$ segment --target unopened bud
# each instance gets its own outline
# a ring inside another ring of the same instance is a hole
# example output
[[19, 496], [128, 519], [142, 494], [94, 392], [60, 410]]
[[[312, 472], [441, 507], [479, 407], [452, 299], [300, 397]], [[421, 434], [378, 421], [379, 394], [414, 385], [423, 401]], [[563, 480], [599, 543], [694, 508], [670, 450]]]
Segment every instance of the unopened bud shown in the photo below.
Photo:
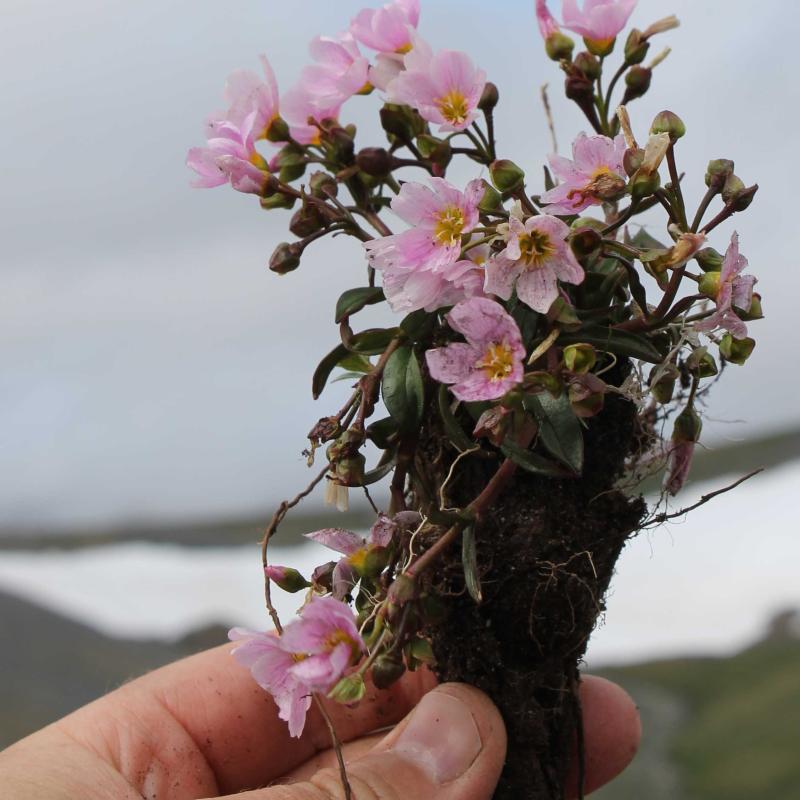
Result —
[[574, 48], [574, 41], [568, 36], [560, 31], [556, 31], [546, 38], [545, 45], [545, 49], [548, 56], [552, 61], [571, 60]]
[[377, 147], [370, 147], [360, 150], [356, 157], [356, 163], [359, 169], [370, 176], [381, 177], [386, 176], [392, 170], [393, 158], [386, 149]]
[[706, 272], [720, 271], [725, 257], [712, 247], [704, 247], [695, 254], [695, 259], [701, 268]]
[[751, 338], [747, 337], [742, 339], [737, 339], [730, 334], [726, 334], [721, 341], [719, 345], [719, 352], [726, 361], [739, 365], [743, 365], [751, 355], [755, 347], [755, 341]]
[[736, 200], [746, 188], [743, 182], [739, 177], [732, 173], [733, 174], [728, 175], [722, 190], [722, 200], [726, 205]]
[[749, 309], [743, 312], [739, 312], [739, 316], [746, 321], [751, 321], [763, 318], [762, 299], [760, 294], [754, 292]]
[[290, 132], [288, 124], [279, 116], [273, 119], [269, 125], [266, 133], [266, 137], [268, 141], [275, 143], [285, 142], [289, 140], [290, 136]]
[[654, 368], [650, 377], [651, 382], [650, 389], [651, 394], [658, 403], [665, 405], [671, 402], [679, 372], [676, 366], [669, 364], [654, 381], [658, 368]]
[[351, 704], [359, 702], [364, 696], [366, 689], [363, 678], [356, 672], [339, 680], [339, 681], [329, 692], [327, 697], [335, 701], [344, 704]]
[[632, 197], [638, 200], [653, 195], [660, 187], [661, 183], [659, 173], [655, 172], [649, 174], [641, 170], [633, 177], [630, 187]]
[[478, 211], [491, 212], [502, 208], [502, 194], [493, 187], [487, 181], [483, 180], [484, 192], [483, 196], [478, 205]]
[[696, 378], [708, 378], [718, 375], [718, 367], [713, 357], [708, 351], [708, 347], [699, 347], [693, 351], [686, 361], [686, 366]]
[[577, 374], [584, 374], [590, 372], [596, 364], [596, 354], [592, 345], [583, 343], [579, 343], [565, 347], [563, 353], [563, 358], [565, 366], [568, 371]]
[[315, 568], [311, 575], [311, 581], [315, 590], [325, 593], [332, 591], [333, 573], [337, 562], [331, 561]]
[[588, 78], [592, 80], [597, 80], [603, 72], [598, 58], [588, 52], [581, 52], [574, 58], [574, 65]]
[[416, 581], [410, 575], [402, 574], [395, 579], [390, 588], [388, 594], [388, 600], [393, 605], [401, 607], [415, 598], [417, 594], [417, 588]]
[[567, 98], [574, 101], [581, 107], [588, 107], [594, 103], [594, 86], [592, 81], [580, 71], [571, 67], [565, 82], [565, 94]]
[[398, 138], [402, 141], [409, 141], [425, 131], [425, 123], [416, 111], [406, 106], [391, 104], [385, 104], [380, 111], [381, 125], [386, 132]]
[[446, 140], [427, 134], [422, 134], [417, 139], [417, 145], [422, 155], [434, 163], [443, 166], [447, 166], [452, 158], [452, 149], [450, 143]]
[[593, 228], [589, 227], [582, 227], [572, 233], [569, 238], [569, 243], [572, 250], [576, 257], [580, 259], [590, 257], [597, 254], [602, 245], [602, 236], [600, 232]]
[[288, 144], [279, 151], [274, 159], [279, 171], [279, 177], [282, 182], [289, 183], [299, 178], [304, 174], [306, 167], [306, 157], [303, 149], [293, 144]]
[[505, 159], [501, 159], [492, 163], [490, 167], [490, 172], [492, 180], [496, 188], [502, 192], [510, 192], [520, 187], [523, 183], [526, 174], [512, 161]]
[[666, 110], [659, 113], [655, 118], [651, 126], [650, 133], [655, 134], [664, 133], [668, 134], [672, 143], [683, 137], [686, 132], [686, 127], [684, 123], [673, 111]]
[[709, 271], [702, 275], [698, 284], [699, 292], [707, 297], [716, 300], [718, 295], [721, 283], [721, 271]]
[[311, 587], [312, 584], [308, 581], [295, 569], [289, 567], [281, 566], [267, 565], [264, 569], [266, 576], [281, 589], [290, 593], [295, 593], [304, 589]]
[[691, 442], [695, 442], [699, 441], [702, 429], [702, 420], [692, 405], [686, 407], [676, 419], [673, 431], [673, 441]]
[[499, 91], [496, 85], [491, 82], [487, 82], [485, 85], [477, 106], [483, 113], [491, 113], [497, 105], [499, 101]]
[[317, 207], [311, 203], [307, 203], [295, 212], [290, 222], [289, 231], [300, 238], [312, 235], [324, 227], [325, 221], [321, 213]]
[[623, 166], [628, 177], [632, 177], [641, 167], [644, 160], [645, 152], [642, 148], [634, 148], [625, 150], [623, 158]]
[[734, 166], [734, 162], [727, 159], [715, 159], [708, 162], [705, 178], [706, 187], [713, 189], [718, 192], [722, 190], [729, 176], [733, 175]]
[[377, 657], [372, 667], [372, 682], [379, 689], [387, 689], [398, 680], [402, 677], [406, 670], [401, 656], [394, 654], [383, 654]]
[[343, 127], [337, 124], [329, 126], [325, 132], [325, 139], [330, 143], [333, 154], [336, 159], [343, 162], [348, 162], [353, 158], [354, 152], [354, 141], [356, 133], [355, 126], [350, 125]]
[[302, 247], [297, 243], [289, 243], [283, 242], [278, 245], [272, 255], [269, 262], [269, 269], [274, 272], [280, 275], [286, 274], [293, 271], [299, 267], [302, 253]]
[[636, 65], [631, 68], [626, 74], [625, 79], [626, 89], [623, 98], [623, 104], [627, 104], [633, 100], [640, 98], [649, 90], [652, 78], [652, 72], [649, 68]]
[[632, 29], [626, 41], [624, 52], [625, 56], [625, 63], [628, 65], [636, 65], [641, 63], [646, 56], [650, 46], [643, 34], [637, 29]]

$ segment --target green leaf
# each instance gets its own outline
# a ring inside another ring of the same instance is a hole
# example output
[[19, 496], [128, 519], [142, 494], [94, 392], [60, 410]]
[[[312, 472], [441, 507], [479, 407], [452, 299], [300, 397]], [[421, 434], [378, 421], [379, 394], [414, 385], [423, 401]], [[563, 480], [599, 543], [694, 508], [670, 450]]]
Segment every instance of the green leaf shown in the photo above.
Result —
[[464, 573], [466, 587], [470, 595], [476, 603], [481, 603], [483, 598], [482, 594], [480, 578], [478, 571], [476, 539], [474, 526], [470, 525], [462, 532], [462, 562]]
[[421, 422], [424, 400], [424, 387], [421, 370], [413, 348], [406, 345], [397, 349], [389, 359], [383, 374], [382, 387], [383, 399], [387, 409], [401, 430], [411, 430]]
[[383, 289], [379, 287], [363, 287], [361, 288], [356, 288], [345, 291], [339, 298], [336, 305], [335, 320], [337, 324], [341, 322], [346, 318], [362, 309], [366, 306], [381, 302], [385, 299]]
[[343, 344], [340, 344], [324, 357], [317, 367], [312, 378], [312, 392], [314, 399], [319, 398], [324, 388], [333, 369], [348, 355], [348, 351]]
[[337, 366], [353, 372], [364, 373], [368, 373], [373, 369], [373, 365], [367, 357], [361, 355], [349, 353], [338, 362]]
[[569, 477], [572, 475], [565, 468], [519, 445], [508, 438], [501, 447], [503, 454], [528, 472], [549, 477]]
[[386, 451], [377, 466], [373, 469], [365, 473], [362, 480], [359, 485], [362, 486], [368, 486], [379, 481], [391, 472], [396, 463], [396, 452], [390, 452]]
[[351, 336], [344, 345], [350, 352], [357, 353], [363, 355], [374, 355], [382, 353], [393, 339], [399, 332], [398, 328], [385, 329], [377, 328], [372, 328]]
[[408, 336], [411, 341], [417, 342], [429, 336], [432, 332], [436, 318], [435, 314], [432, 314], [423, 310], [417, 310], [407, 315], [400, 323], [400, 329]]
[[440, 385], [438, 395], [438, 408], [444, 424], [446, 432], [450, 440], [460, 452], [464, 452], [475, 447], [475, 443], [466, 433], [455, 417], [451, 409], [452, 398], [446, 386]]
[[393, 440], [396, 436], [398, 432], [398, 427], [396, 421], [391, 417], [387, 417], [371, 423], [366, 430], [367, 437], [379, 448], [386, 449], [391, 446]]
[[666, 250], [668, 247], [656, 239], [643, 228], [642, 228], [632, 237], [630, 237], [629, 243], [638, 249], [649, 250], [657, 249], [660, 250]]
[[523, 402], [525, 408], [533, 413], [539, 424], [539, 441], [547, 451], [578, 475], [582, 470], [584, 459], [584, 447], [582, 427], [573, 411], [566, 391], [558, 398], [546, 391], [536, 395], [525, 395]]
[[363, 373], [359, 372], [345, 372], [328, 381], [331, 383], [336, 383], [346, 381], [355, 381], [360, 379], [363, 377]]
[[591, 325], [575, 332], [562, 333], [559, 339], [559, 344], [571, 344], [583, 342], [590, 344], [600, 351], [613, 353], [620, 356], [643, 360], [650, 363], [659, 364], [663, 360], [663, 356], [647, 338], [628, 332], [597, 325]]

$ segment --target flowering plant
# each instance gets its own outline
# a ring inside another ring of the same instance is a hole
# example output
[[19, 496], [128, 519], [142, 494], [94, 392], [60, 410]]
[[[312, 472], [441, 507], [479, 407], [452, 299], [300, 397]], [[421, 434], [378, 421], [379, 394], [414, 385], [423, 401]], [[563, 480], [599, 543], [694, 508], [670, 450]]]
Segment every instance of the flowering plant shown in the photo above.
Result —
[[[312, 63], [281, 97], [270, 64], [262, 57], [264, 77], [242, 70], [226, 84], [227, 110], [208, 121], [206, 146], [189, 151], [188, 163], [202, 188], [226, 184], [257, 197], [264, 210], [293, 209], [289, 230], [298, 238], [277, 245], [269, 267], [281, 276], [299, 268], [305, 249], [328, 236], [346, 234], [359, 241], [365, 264], [364, 285], [345, 289], [334, 306], [340, 339], [313, 372], [312, 391], [318, 398], [336, 367], [352, 382], [352, 395], [340, 410], [319, 420], [310, 432], [309, 464], [325, 444], [324, 465], [306, 490], [280, 506], [262, 540], [267, 605], [278, 635], [233, 630], [234, 655], [273, 696], [293, 736], [300, 736], [313, 697], [354, 704], [363, 696], [365, 679], [387, 688], [407, 670], [429, 665], [441, 678], [472, 681], [495, 699], [509, 728], [510, 754], [496, 797], [561, 798], [575, 731], [580, 731], [577, 665], [598, 615], [618, 555], [630, 535], [673, 516], [658, 505], [650, 510], [636, 489], [645, 477], [663, 472], [663, 499], [680, 491], [689, 474], [707, 388], [727, 365], [743, 365], [755, 348], [746, 324], [761, 317], [761, 301], [734, 232], [721, 253], [710, 245], [713, 233], [755, 198], [726, 158], [709, 162], [704, 193], [694, 209], [677, 158], [686, 127], [675, 113], [664, 110], [646, 127], [627, 108], [647, 91], [666, 51], [644, 66], [652, 38], [679, 25], [673, 16], [627, 34], [618, 68], [604, 91], [604, 71], [636, 0], [564, 0], [561, 26], [541, 0], [535, 10], [547, 53], [566, 74], [565, 95], [580, 107], [590, 129], [575, 138], [570, 158], [551, 154], [541, 186], [497, 151], [494, 114], [500, 92], [466, 53], [432, 49], [418, 33], [419, 0], [394, 0], [381, 8], [361, 10], [344, 33], [311, 42]], [[287, 512], [324, 480], [329, 501], [344, 510], [352, 488], [362, 489], [377, 517], [368, 537], [332, 527], [307, 534], [340, 555], [308, 576], [268, 560], [268, 543]], [[384, 146], [356, 147], [356, 128], [343, 117], [344, 104], [359, 94], [379, 99]], [[271, 586], [306, 594], [299, 618], [283, 628], [271, 600]], [[390, 327], [356, 330], [359, 311], [384, 302], [401, 317]], [[461, 187], [446, 180], [455, 159], [472, 164], [473, 179]], [[367, 488], [388, 481], [387, 504], [380, 512]], [[639, 224], [636, 219], [652, 209], [665, 215], [660, 223]], [[582, 36], [587, 50], [578, 53], [562, 27]], [[381, 452], [374, 465], [366, 466], [366, 444]]]

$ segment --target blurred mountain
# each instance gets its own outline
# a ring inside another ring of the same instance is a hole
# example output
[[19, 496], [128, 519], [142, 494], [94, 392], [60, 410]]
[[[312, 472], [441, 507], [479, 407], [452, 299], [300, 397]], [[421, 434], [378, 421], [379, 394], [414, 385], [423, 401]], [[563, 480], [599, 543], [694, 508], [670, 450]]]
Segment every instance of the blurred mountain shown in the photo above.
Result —
[[[201, 547], [247, 544], [257, 541], [275, 509], [265, 509], [261, 517], [223, 520], [200, 520], [141, 526], [123, 526], [106, 529], [86, 529], [78, 531], [63, 529], [0, 528], [0, 549], [37, 549], [47, 547], [76, 548], [133, 541], [143, 541]], [[800, 429], [710, 448], [699, 448], [693, 465], [691, 481], [699, 482], [724, 476], [742, 476], [760, 467], [771, 468], [800, 458]], [[295, 542], [302, 533], [330, 525], [330, 512], [309, 500], [307, 505], [288, 515], [275, 538], [275, 544]], [[372, 521], [367, 510], [362, 508], [343, 514], [337, 513], [337, 526], [354, 529], [367, 529]], [[645, 493], [659, 489], [656, 481], [649, 481], [640, 488]]]
[[641, 751], [629, 769], [616, 782], [592, 796], [602, 800], [751, 800], [758, 798], [800, 800], [800, 759], [797, 752], [800, 733], [800, 611], [787, 609], [771, 621], [762, 642], [730, 658], [681, 658], [604, 671], [605, 675], [621, 684], [632, 694], [640, 708], [644, 731]]

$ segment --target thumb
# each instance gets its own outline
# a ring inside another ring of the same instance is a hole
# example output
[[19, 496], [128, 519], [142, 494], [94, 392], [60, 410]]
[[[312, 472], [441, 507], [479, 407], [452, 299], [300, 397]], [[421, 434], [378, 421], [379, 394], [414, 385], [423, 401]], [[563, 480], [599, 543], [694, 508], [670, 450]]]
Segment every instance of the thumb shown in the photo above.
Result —
[[[348, 765], [347, 769], [353, 800], [405, 800], [410, 797], [438, 800], [491, 800], [505, 760], [506, 734], [500, 714], [488, 698], [478, 690], [462, 684], [443, 684], [425, 695], [417, 706], [399, 725], [364, 756]], [[237, 800], [340, 800], [344, 795], [338, 770], [327, 768], [315, 774], [309, 781], [236, 795]]]

